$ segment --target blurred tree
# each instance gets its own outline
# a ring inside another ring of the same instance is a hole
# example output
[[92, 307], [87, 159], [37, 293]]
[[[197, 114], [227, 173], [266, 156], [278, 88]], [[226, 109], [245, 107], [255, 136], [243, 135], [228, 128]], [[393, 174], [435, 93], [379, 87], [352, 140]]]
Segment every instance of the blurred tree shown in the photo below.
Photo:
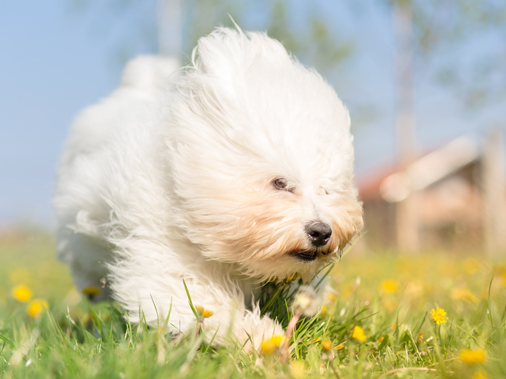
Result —
[[[506, 2], [502, 0], [375, 0], [390, 14], [393, 6], [406, 3], [413, 8], [413, 44], [416, 82], [435, 81], [455, 91], [466, 106], [481, 106], [494, 102], [502, 102], [506, 95], [506, 49], [473, 57], [466, 53], [466, 45], [478, 35], [487, 35], [504, 40], [506, 33]], [[341, 0], [338, 7], [328, 7], [328, 0], [318, 0], [308, 3], [292, 0], [259, 0], [252, 2], [241, 0], [180, 0], [182, 4], [182, 45], [185, 57], [189, 57], [191, 51], [199, 37], [209, 32], [217, 25], [232, 26], [231, 16], [244, 30], [267, 30], [270, 36], [278, 39], [304, 63], [313, 65], [327, 76], [345, 63], [359, 47], [354, 37], [346, 36], [345, 29], [335, 23], [336, 16], [328, 9], [351, 9], [359, 32], [364, 8], [369, 4], [370, 0]], [[153, 53], [157, 51], [157, 0], [109, 0], [98, 2], [87, 0], [70, 0], [70, 8], [79, 14], [90, 13], [94, 15], [90, 28], [102, 38], [106, 35], [113, 35], [120, 23], [128, 23], [129, 33], [115, 40], [115, 56], [122, 66], [135, 52]], [[377, 110], [362, 104], [356, 104], [367, 121], [377, 116]], [[116, 21], [111, 24], [111, 14]]]
[[[468, 70], [463, 69], [462, 58], [448, 53], [448, 51], [458, 52], [460, 47], [478, 33], [487, 33], [492, 26], [496, 32], [506, 32], [506, 3], [502, 1], [487, 0], [399, 0], [380, 0], [392, 14], [395, 46], [396, 108], [396, 120], [398, 155], [398, 169], [405, 170], [415, 160], [417, 147], [415, 128], [416, 123], [414, 94], [415, 94], [414, 80], [415, 72], [421, 77], [437, 72], [436, 78], [443, 79], [442, 83], [451, 84], [453, 88], [459, 91], [460, 98], [467, 100], [465, 104], [470, 105], [478, 99], [482, 101], [488, 95], [497, 100], [497, 89], [503, 93], [501, 101], [504, 100], [506, 77], [503, 70], [506, 54], [506, 49], [494, 54], [503, 58], [494, 60], [498, 65], [491, 64], [485, 56], [487, 70], [470, 70], [475, 79], [465, 91], [463, 86], [465, 78], [470, 76]], [[414, 190], [407, 198], [396, 205], [396, 230], [398, 247], [403, 251], [412, 252], [420, 249], [417, 194]], [[483, 75], [494, 74], [494, 70], [502, 73], [502, 80], [494, 85]], [[419, 60], [415, 71], [414, 65], [415, 59]], [[476, 75], [481, 76], [477, 81]]]
[[[188, 0], [181, 3], [183, 64], [188, 63], [193, 48], [200, 37], [209, 33], [218, 25], [233, 27], [234, 21], [245, 30], [266, 30], [269, 35], [283, 42], [284, 46], [293, 53], [304, 63], [314, 65], [320, 72], [329, 73], [347, 59], [352, 54], [353, 40], [342, 35], [338, 37], [331, 18], [320, 7], [321, 0], [310, 4], [294, 6], [295, 0], [260, 0], [256, 2], [250, 2], [243, 0]], [[117, 15], [118, 23], [128, 20], [133, 35], [126, 35], [124, 40], [119, 40], [117, 48], [122, 65], [130, 57], [140, 51], [155, 52], [159, 49], [152, 48], [157, 45], [156, 18], [157, 0], [144, 1], [136, 0], [109, 0], [98, 3], [87, 0], [72, 0], [72, 10], [81, 13], [93, 10], [93, 14]], [[101, 34], [112, 33], [116, 25], [98, 19], [93, 22], [93, 29], [99, 29]], [[296, 15], [291, 10], [303, 7], [303, 11]], [[159, 3], [170, 3], [170, 0], [159, 0]], [[139, 43], [144, 43], [140, 50]]]
[[[316, 0], [312, 2], [302, 2], [295, 0], [260, 0], [253, 2], [241, 0], [108, 0], [101, 2], [94, 2], [90, 0], [71, 0], [71, 10], [78, 15], [93, 15], [90, 29], [102, 39], [108, 37], [115, 40], [111, 49], [116, 68], [122, 68], [127, 61], [139, 53], [154, 53], [172, 50], [178, 42], [181, 47], [181, 61], [183, 65], [190, 63], [191, 52], [200, 37], [207, 34], [219, 25], [233, 27], [235, 22], [244, 30], [264, 30], [272, 37], [278, 40], [305, 65], [313, 66], [331, 82], [336, 83], [338, 79], [343, 79], [346, 64], [351, 61], [356, 43], [355, 38], [348, 35], [336, 22], [340, 8], [332, 7], [329, 13], [328, 0]], [[354, 128], [371, 121], [378, 114], [374, 106], [361, 98], [360, 102], [346, 101], [352, 115]], [[181, 13], [181, 20], [177, 22], [182, 28], [179, 42], [169, 41], [168, 34], [172, 34], [176, 25], [167, 25], [167, 19], [172, 18], [175, 11]], [[122, 24], [128, 24], [128, 31], [120, 37], [114, 35]], [[177, 10], [169, 9], [175, 2]], [[340, 80], [341, 88], [346, 85]]]
[[[286, 48], [306, 62], [310, 62], [320, 71], [329, 72], [351, 55], [353, 43], [350, 39], [339, 39], [335, 30], [332, 30], [330, 19], [324, 15], [317, 2], [313, 2], [311, 6], [304, 15], [302, 19], [294, 19], [290, 12], [293, 1], [285, 0], [261, 1], [254, 4], [254, 8], [252, 2], [227, 0], [193, 0], [188, 2], [188, 19], [186, 24], [189, 29], [187, 42], [184, 47], [187, 52], [191, 51], [200, 37], [209, 33], [218, 25], [233, 27], [232, 17], [236, 23], [246, 30], [266, 30], [270, 36], [283, 42]], [[255, 13], [260, 13], [258, 17], [250, 17]]]
[[394, 7], [411, 4], [413, 17], [413, 49], [416, 61], [416, 81], [433, 80], [456, 92], [459, 98], [465, 101], [464, 106], [481, 106], [491, 102], [504, 101], [506, 94], [506, 47], [501, 51], [485, 52], [473, 56], [469, 49], [479, 39], [484, 40], [496, 38], [503, 40], [506, 38], [506, 2], [502, 0], [380, 0], [389, 12]]

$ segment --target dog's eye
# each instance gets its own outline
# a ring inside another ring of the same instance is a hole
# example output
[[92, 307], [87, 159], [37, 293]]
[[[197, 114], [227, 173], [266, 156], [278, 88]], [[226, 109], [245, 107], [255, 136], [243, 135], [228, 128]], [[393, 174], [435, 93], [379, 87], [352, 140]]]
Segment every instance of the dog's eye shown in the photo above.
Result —
[[287, 183], [286, 179], [282, 178], [275, 179], [273, 183], [276, 188], [280, 190], [287, 190]]

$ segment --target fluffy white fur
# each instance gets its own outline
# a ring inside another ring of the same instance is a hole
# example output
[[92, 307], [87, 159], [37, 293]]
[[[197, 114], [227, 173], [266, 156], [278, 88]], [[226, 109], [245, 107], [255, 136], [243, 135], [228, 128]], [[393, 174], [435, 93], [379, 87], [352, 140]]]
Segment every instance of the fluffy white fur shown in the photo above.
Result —
[[[204, 323], [203, 330], [208, 339], [219, 328], [215, 342], [224, 343], [230, 329], [233, 337], [244, 343], [250, 336], [257, 347], [263, 339], [282, 332], [280, 325], [268, 317], [260, 317], [258, 306], [253, 303], [260, 282], [298, 273], [309, 280], [325, 262], [334, 259], [361, 226], [362, 213], [353, 179], [353, 152], [349, 114], [329, 84], [315, 71], [304, 67], [288, 54], [281, 44], [262, 33], [249, 33], [221, 28], [200, 40], [193, 56], [193, 64], [179, 76], [176, 63], [167, 58], [139, 57], [127, 66], [120, 88], [100, 103], [85, 110], [74, 123], [61, 163], [55, 203], [58, 221], [58, 256], [71, 267], [77, 286], [81, 289], [91, 286], [103, 288], [97, 299], [112, 297], [122, 303], [132, 321], [138, 321], [140, 310], [149, 324], [155, 325], [171, 311], [170, 324], [172, 333], [185, 332], [196, 326], [183, 285], [185, 279], [194, 303], [214, 312]], [[331, 241], [317, 251], [322, 253], [312, 262], [303, 262], [293, 253], [312, 248], [304, 227], [315, 220], [327, 223], [332, 229]], [[273, 183], [278, 178], [286, 178], [290, 191], [278, 190]]]

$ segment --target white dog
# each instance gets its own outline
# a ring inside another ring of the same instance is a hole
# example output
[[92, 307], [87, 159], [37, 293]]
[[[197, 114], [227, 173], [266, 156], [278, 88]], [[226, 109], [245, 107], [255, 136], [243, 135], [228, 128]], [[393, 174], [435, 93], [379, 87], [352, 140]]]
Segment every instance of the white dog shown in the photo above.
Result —
[[215, 313], [202, 324], [207, 339], [217, 331], [215, 343], [225, 343], [230, 330], [234, 339], [244, 342], [251, 338], [256, 347], [264, 339], [283, 332], [280, 324], [267, 317], [262, 317], [254, 299], [261, 281], [284, 278], [297, 272], [308, 281], [326, 263], [332, 260], [362, 226], [362, 212], [353, 178], [353, 152], [349, 114], [329, 84], [314, 70], [306, 68], [287, 53], [281, 44], [262, 33], [251, 33], [221, 28], [200, 40], [193, 54], [193, 64], [180, 75], [169, 75], [178, 69], [172, 60], [143, 56], [131, 62], [124, 73], [121, 87], [99, 104], [84, 111], [75, 122], [61, 162], [55, 205], [59, 224], [58, 239], [59, 257], [71, 267], [79, 289], [100, 288], [96, 299], [114, 298], [123, 305], [134, 323], [142, 316], [151, 325], [161, 324], [170, 312], [169, 325], [172, 333], [186, 332], [196, 325], [183, 284], [185, 280], [194, 303]]

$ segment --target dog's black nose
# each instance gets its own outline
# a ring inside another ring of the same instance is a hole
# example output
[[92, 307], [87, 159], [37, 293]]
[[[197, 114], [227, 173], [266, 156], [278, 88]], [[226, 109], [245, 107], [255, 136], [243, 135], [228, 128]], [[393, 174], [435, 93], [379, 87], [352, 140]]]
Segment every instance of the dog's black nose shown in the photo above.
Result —
[[314, 221], [305, 226], [305, 230], [313, 246], [318, 247], [323, 246], [327, 244], [331, 236], [332, 232], [331, 227], [327, 224], [323, 222], [319, 221]]

